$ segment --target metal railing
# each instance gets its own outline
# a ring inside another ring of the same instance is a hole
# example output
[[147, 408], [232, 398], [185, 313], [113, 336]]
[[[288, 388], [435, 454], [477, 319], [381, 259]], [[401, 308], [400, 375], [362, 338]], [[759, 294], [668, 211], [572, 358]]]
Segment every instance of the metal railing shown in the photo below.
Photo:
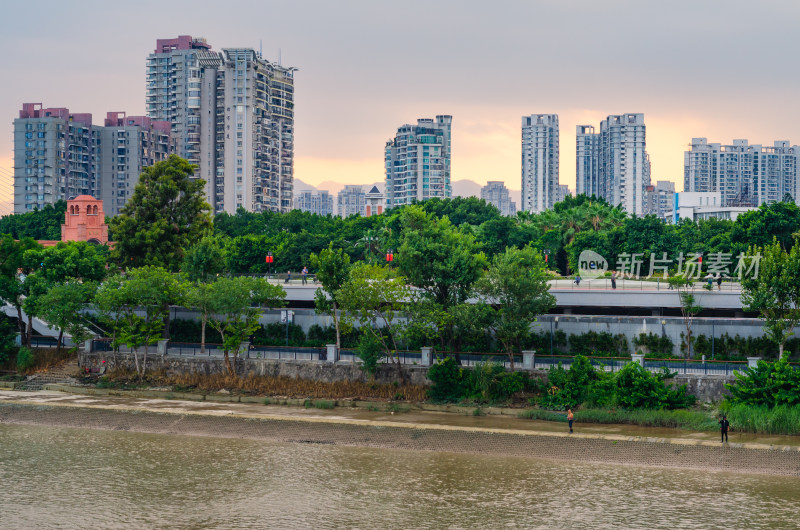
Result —
[[[599, 290], [638, 291], [677, 291], [669, 284], [667, 280], [662, 278], [640, 279], [617, 279], [615, 289], [612, 285], [611, 279], [606, 277], [594, 279], [582, 279], [578, 285], [574, 278], [550, 280], [550, 289]], [[699, 279], [695, 284], [695, 293], [712, 292], [741, 292], [741, 286], [739, 282], [723, 281], [719, 287], [714, 279], [711, 290], [707, 290], [708, 281]]]
[[[643, 358], [644, 369], [655, 372], [666, 368], [671, 372], [689, 375], [716, 375], [731, 376], [735, 372], [747, 369], [748, 365], [746, 361]], [[327, 361], [327, 349], [323, 347], [289, 347], [262, 345], [253, 345], [245, 352], [240, 354], [239, 358], [303, 361]], [[170, 342], [166, 351], [167, 356], [173, 357], [224, 358], [224, 350], [221, 344], [207, 343], [203, 353], [199, 343]], [[434, 359], [457, 355], [463, 367], [472, 367], [488, 362], [500, 364], [507, 368], [512, 367], [508, 355], [494, 352], [433, 352]], [[547, 355], [535, 353], [533, 369], [548, 370], [560, 365], [567, 370], [574, 360], [575, 355]], [[627, 364], [633, 361], [631, 357], [612, 357], [586, 356], [591, 365], [608, 372], [617, 372]], [[401, 365], [422, 365], [422, 352], [404, 350], [397, 352]], [[346, 363], [361, 363], [355, 349], [340, 349], [338, 361]], [[111, 339], [93, 339], [93, 351], [103, 353], [112, 351]], [[47, 337], [33, 337], [33, 345], [37, 347], [55, 347], [55, 339]], [[523, 369], [523, 354], [514, 354], [514, 369]], [[394, 357], [387, 356], [380, 359], [381, 363], [389, 364], [395, 362]], [[151, 355], [157, 355], [157, 346], [151, 345], [148, 350]], [[130, 348], [121, 347], [117, 349], [121, 353], [131, 353]], [[795, 369], [800, 369], [799, 363], [791, 363]]]

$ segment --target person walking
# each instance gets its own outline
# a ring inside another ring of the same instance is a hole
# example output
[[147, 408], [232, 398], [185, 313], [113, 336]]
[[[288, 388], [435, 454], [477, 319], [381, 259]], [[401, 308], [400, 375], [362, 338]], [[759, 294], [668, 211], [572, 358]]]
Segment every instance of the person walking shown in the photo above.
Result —
[[573, 419], [574, 417], [571, 408], [568, 408], [567, 412], [567, 416], [569, 427], [569, 434], [573, 433]]
[[722, 279], [721, 274], [718, 273], [716, 277], [717, 287], [718, 285], [718, 291], [722, 291], [721, 290]]
[[307, 284], [307, 280], [308, 270], [306, 266], [304, 266], [302, 270], [302, 284], [305, 285]]
[[616, 273], [614, 270], [611, 275], [611, 283], [612, 289], [616, 289]]
[[721, 431], [721, 443], [728, 442], [728, 438], [729, 422], [724, 414], [719, 422]]
[[578, 285], [579, 287], [581, 280], [581, 278], [579, 274], [577, 276], [576, 274], [574, 281], [577, 287]]
[[291, 270], [287, 271], [287, 275], [285, 280], [284, 283], [290, 283], [291, 279]]

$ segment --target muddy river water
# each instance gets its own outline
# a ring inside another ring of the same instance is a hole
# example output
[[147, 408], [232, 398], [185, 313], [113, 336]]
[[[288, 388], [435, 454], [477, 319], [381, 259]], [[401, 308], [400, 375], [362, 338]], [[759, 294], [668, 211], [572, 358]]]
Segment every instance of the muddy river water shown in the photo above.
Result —
[[141, 433], [38, 426], [0, 424], [0, 519], [4, 528], [551, 528], [797, 528], [800, 523], [800, 482], [798, 478], [539, 460], [532, 458], [428, 452]]

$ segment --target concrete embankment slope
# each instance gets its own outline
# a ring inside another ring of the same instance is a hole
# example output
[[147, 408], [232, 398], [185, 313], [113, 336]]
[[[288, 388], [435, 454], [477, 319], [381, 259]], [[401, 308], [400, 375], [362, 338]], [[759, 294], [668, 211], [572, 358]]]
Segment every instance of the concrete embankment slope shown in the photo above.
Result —
[[726, 445], [706, 440], [578, 433], [574, 434], [518, 429], [358, 419], [337, 415], [310, 415], [305, 411], [270, 413], [271, 407], [262, 407], [263, 412], [256, 413], [240, 404], [219, 406], [169, 400], [131, 401], [70, 396], [56, 393], [21, 394], [13, 392], [0, 392], [0, 423], [56, 426], [89, 429], [122, 430], [163, 434], [257, 439], [288, 443], [311, 443], [427, 451], [456, 452], [577, 461], [778, 475], [800, 476], [800, 446], [778, 446], [756, 443], [733, 443]]

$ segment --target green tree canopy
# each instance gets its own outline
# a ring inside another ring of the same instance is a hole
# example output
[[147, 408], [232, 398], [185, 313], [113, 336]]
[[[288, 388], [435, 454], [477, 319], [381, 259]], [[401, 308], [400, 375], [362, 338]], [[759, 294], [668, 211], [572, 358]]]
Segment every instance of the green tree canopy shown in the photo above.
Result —
[[406, 324], [400, 317], [405, 303], [411, 298], [411, 289], [404, 278], [395, 270], [387, 267], [363, 263], [358, 263], [351, 269], [348, 279], [336, 293], [336, 297], [344, 311], [350, 316], [359, 320], [363, 330], [374, 335], [375, 339], [379, 341], [386, 355], [394, 360], [398, 378], [405, 383], [405, 377], [399, 359], [399, 346]]
[[[350, 263], [350, 257], [340, 248], [335, 250], [331, 242], [327, 249], [323, 249], [318, 255], [311, 253], [310, 262], [316, 274], [316, 278], [323, 286], [317, 289], [315, 295], [315, 305], [318, 312], [330, 315], [333, 319], [336, 332], [336, 342], [337, 348], [341, 348], [341, 333], [340, 328], [339, 305], [337, 294], [349, 277]], [[363, 343], [368, 351], [370, 344], [374, 345], [374, 341]]]
[[483, 302], [496, 306], [497, 310], [491, 326], [497, 339], [502, 343], [510, 361], [513, 370], [514, 364], [513, 354], [518, 351], [523, 340], [528, 335], [531, 323], [535, 320], [537, 315], [548, 312], [555, 304], [555, 297], [549, 293], [548, 275], [540, 254], [529, 246], [522, 249], [509, 248], [502, 254], [495, 256], [491, 266], [485, 276], [478, 282], [477, 289]]
[[747, 212], [739, 216], [733, 225], [730, 238], [736, 253], [744, 251], [750, 246], [763, 247], [769, 246], [775, 238], [783, 248], [791, 248], [794, 244], [793, 234], [800, 229], [800, 209], [796, 204], [789, 202], [778, 202], [770, 205], [763, 204], [756, 210]]
[[69, 335], [75, 345], [79, 346], [92, 335], [86, 326], [86, 321], [82, 311], [92, 299], [97, 286], [94, 282], [83, 283], [75, 280], [71, 280], [53, 285], [38, 299], [38, 315], [52, 326], [59, 330], [57, 349], [60, 353], [63, 337], [65, 332]]
[[[285, 293], [280, 286], [271, 284], [262, 278], [240, 277], [221, 278], [208, 286], [208, 299], [210, 303], [210, 325], [220, 333], [224, 352], [224, 359], [229, 375], [236, 376], [236, 363], [241, 345], [259, 326], [260, 306], [278, 307], [283, 304]], [[234, 360], [231, 364], [230, 355], [233, 351]]]
[[61, 226], [65, 221], [66, 201], [60, 200], [55, 203], [33, 211], [22, 214], [10, 215], [0, 218], [0, 234], [8, 234], [15, 239], [31, 238], [35, 240], [61, 240]]
[[207, 235], [189, 249], [184, 258], [181, 270], [190, 281], [207, 281], [221, 273], [225, 270], [225, 257], [224, 244], [219, 237]]
[[111, 219], [110, 228], [116, 242], [111, 255], [124, 267], [136, 267], [144, 265], [160, 266], [172, 270], [177, 270], [184, 258], [185, 250], [211, 230], [210, 206], [205, 201], [204, 180], [193, 178], [196, 167], [175, 155], [144, 169], [132, 196], [119, 215]]
[[779, 346], [779, 358], [783, 357], [785, 343], [794, 334], [793, 330], [800, 322], [800, 247], [796, 245], [788, 252], [783, 249], [776, 236], [771, 244], [761, 249], [751, 248], [750, 256], [760, 252], [761, 258], [757, 275], [744, 278], [742, 282], [742, 302], [746, 310], [759, 312], [764, 322], [764, 329], [767, 336]]

